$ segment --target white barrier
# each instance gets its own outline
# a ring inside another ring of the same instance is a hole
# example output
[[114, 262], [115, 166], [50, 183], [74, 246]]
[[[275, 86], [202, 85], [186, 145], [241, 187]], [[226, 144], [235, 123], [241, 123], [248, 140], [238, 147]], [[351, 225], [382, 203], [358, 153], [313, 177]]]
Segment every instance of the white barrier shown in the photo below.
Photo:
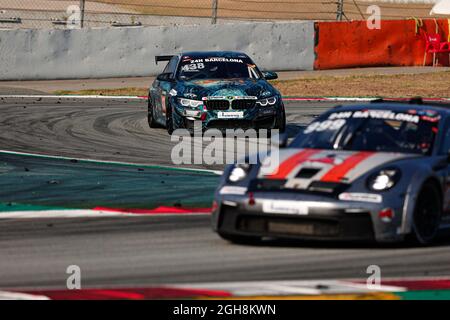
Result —
[[154, 75], [161, 72], [162, 66], [155, 65], [154, 55], [171, 54], [186, 51], [223, 50], [233, 50], [245, 52], [264, 70], [312, 70], [314, 62], [314, 22], [294, 22], [292, 23], [247, 23], [212, 25], [156, 27], [94, 29], [72, 30], [0, 30], [0, 80], [74, 79], [79, 78], [98, 78]]

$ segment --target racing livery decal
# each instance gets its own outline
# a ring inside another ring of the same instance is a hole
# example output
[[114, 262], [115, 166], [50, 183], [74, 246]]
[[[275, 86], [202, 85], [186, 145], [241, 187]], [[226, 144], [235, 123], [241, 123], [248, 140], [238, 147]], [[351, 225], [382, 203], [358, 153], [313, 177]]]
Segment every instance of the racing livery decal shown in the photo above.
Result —
[[[193, 52], [170, 56], [157, 56], [155, 61], [168, 61], [166, 68], [157, 78], [150, 89], [149, 95], [148, 120], [150, 127], [165, 126], [170, 134], [178, 128], [193, 130], [194, 121], [201, 121], [204, 131], [208, 128], [225, 129], [277, 129], [283, 133], [286, 126], [286, 119], [283, 101], [281, 95], [267, 80], [276, 79], [277, 75], [271, 72], [261, 72], [249, 57], [241, 53], [223, 51], [225, 52]], [[171, 92], [164, 102], [160, 102], [164, 92]]]

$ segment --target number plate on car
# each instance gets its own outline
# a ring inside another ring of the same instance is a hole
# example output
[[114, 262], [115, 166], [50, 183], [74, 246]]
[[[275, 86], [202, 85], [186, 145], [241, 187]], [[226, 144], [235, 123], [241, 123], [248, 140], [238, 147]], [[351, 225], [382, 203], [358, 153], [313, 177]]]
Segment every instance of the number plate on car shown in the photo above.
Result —
[[221, 119], [242, 119], [244, 116], [244, 112], [240, 111], [241, 112], [218, 112], [218, 118]]
[[305, 205], [300, 202], [296, 201], [283, 201], [277, 200], [279, 201], [264, 201], [263, 204], [263, 212], [268, 213], [291, 214], [303, 215], [307, 215], [308, 213], [308, 209]]

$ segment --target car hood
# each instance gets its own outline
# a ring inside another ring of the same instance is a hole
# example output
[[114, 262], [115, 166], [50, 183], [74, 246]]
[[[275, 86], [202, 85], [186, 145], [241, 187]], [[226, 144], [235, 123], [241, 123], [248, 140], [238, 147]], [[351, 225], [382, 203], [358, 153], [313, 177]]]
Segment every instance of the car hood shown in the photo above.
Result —
[[312, 149], [300, 149], [288, 148], [279, 150], [279, 157], [275, 154], [270, 155], [264, 159], [258, 173], [258, 178], [263, 179], [286, 180], [284, 185], [286, 188], [307, 189], [311, 182], [316, 181], [335, 183], [351, 183], [365, 174], [376, 168], [388, 163], [409, 158], [417, 158], [422, 156], [413, 154], [378, 152], [356, 151], [343, 151]]
[[225, 80], [197, 80], [181, 82], [177, 90], [179, 96], [183, 96], [187, 98], [197, 99], [210, 96], [254, 96], [259, 98], [270, 97], [279, 93], [266, 81], [261, 79], [260, 80], [250, 79], [227, 79]]

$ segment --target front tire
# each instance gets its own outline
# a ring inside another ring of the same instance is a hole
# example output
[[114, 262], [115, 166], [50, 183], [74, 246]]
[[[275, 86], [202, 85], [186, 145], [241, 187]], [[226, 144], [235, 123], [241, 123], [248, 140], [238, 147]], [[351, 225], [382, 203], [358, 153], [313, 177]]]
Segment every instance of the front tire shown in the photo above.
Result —
[[166, 112], [166, 127], [167, 131], [171, 136], [174, 131], [174, 120], [172, 114], [172, 109], [170, 105], [168, 105]]
[[434, 182], [426, 182], [424, 185], [417, 199], [413, 215], [413, 221], [411, 238], [412, 242], [421, 245], [430, 245], [435, 239], [438, 233], [442, 214], [442, 202], [439, 189]]
[[152, 103], [151, 105], [151, 100], [149, 97], [148, 104], [148, 123], [150, 128], [158, 128], [159, 126], [157, 122], [155, 120], [154, 113], [154, 109]]

